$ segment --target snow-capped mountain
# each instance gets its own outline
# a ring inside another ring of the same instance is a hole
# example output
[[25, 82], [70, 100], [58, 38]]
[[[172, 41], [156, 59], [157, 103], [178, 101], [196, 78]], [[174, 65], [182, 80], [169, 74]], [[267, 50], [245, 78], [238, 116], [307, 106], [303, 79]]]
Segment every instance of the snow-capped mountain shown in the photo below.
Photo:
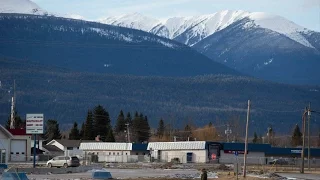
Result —
[[213, 61], [189, 47], [185, 45], [172, 40], [141, 31], [132, 29], [119, 27], [93, 22], [84, 21], [51, 16], [45, 16], [21, 14], [0, 14], [0, 38], [3, 43], [0, 42], [0, 57], [5, 57], [26, 58], [42, 64], [63, 67], [72, 70], [99, 73], [124, 74], [135, 75], [169, 76], [178, 77], [193, 76], [211, 74], [230, 74], [239, 75], [240, 73], [224, 65]]
[[261, 12], [233, 11], [226, 10], [211, 14], [198, 16], [186, 17], [173, 17], [163, 21], [148, 17], [137, 13], [119, 16], [110, 17], [98, 20], [102, 23], [137, 29], [153, 33], [160, 36], [172, 39], [176, 39], [182, 34], [188, 34], [184, 41], [180, 40], [179, 41], [190, 46], [192, 46], [209, 36], [224, 29], [234, 23], [245, 18], [249, 18], [251, 21], [245, 24], [244, 28], [254, 27], [255, 26], [271, 30], [280, 33], [297, 42], [308, 47], [313, 47], [301, 33], [308, 31], [308, 30], [282, 17]]
[[38, 6], [38, 5], [33, 2], [29, 0], [0, 0], [0, 13], [11, 13], [30, 14], [35, 14], [39, 15], [46, 14], [46, 11], [45, 11]]
[[293, 22], [282, 17], [261, 12], [233, 11], [226, 10], [212, 14], [188, 17], [173, 17], [162, 21], [146, 17], [136, 13], [135, 17], [131, 16], [120, 16], [123, 17], [129, 17], [124, 19], [112, 17], [100, 22], [115, 25], [138, 29], [171, 39], [190, 46], [215, 61], [219, 62], [239, 71], [257, 77], [269, 80], [281, 82], [303, 84], [320, 84], [319, 73], [315, 67], [320, 64], [320, 33], [312, 31], [298, 25]]

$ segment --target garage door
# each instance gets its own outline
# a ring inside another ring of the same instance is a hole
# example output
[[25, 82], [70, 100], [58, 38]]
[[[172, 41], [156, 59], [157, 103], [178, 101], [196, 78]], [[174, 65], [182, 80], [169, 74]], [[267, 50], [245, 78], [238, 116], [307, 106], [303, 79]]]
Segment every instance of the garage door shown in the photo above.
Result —
[[11, 153], [11, 161], [26, 161], [26, 140], [11, 140], [11, 144], [10, 148], [11, 152], [10, 155]]

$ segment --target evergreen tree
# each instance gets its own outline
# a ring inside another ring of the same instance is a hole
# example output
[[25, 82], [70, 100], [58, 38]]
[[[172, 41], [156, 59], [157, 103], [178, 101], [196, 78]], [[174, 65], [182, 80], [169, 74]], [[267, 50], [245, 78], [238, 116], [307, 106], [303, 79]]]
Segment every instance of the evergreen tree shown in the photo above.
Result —
[[81, 128], [79, 132], [79, 135], [80, 139], [84, 139], [84, 132], [85, 126], [84, 121], [81, 126]]
[[85, 122], [84, 132], [83, 139], [86, 140], [93, 140], [95, 139], [95, 135], [94, 130], [95, 132], [93, 121], [93, 114], [91, 110], [89, 110], [87, 114], [87, 118]]
[[131, 125], [132, 124], [132, 120], [130, 112], [128, 112], [126, 117], [125, 122], [130, 124]]
[[165, 127], [163, 119], [161, 118], [159, 122], [159, 123], [157, 131], [157, 136], [160, 138], [162, 138], [164, 134], [165, 130]]
[[213, 122], [209, 122], [208, 126], [211, 127], [213, 126], [212, 123]]
[[124, 132], [126, 129], [126, 125], [125, 125], [126, 123], [124, 117], [123, 111], [121, 110], [118, 116], [115, 128], [115, 132], [117, 133]]
[[78, 127], [78, 125], [75, 121], [73, 127], [71, 130], [69, 134], [69, 140], [79, 140], [80, 138]]
[[94, 132], [94, 137], [98, 136], [96, 135], [104, 136], [108, 134], [109, 130], [112, 126], [111, 125], [110, 116], [109, 118], [109, 113], [100, 105], [99, 105], [95, 107], [94, 112]]
[[254, 132], [254, 137], [252, 141], [254, 144], [258, 143], [258, 137], [256, 132]]
[[138, 116], [138, 112], [136, 112], [132, 123], [133, 131], [133, 139], [137, 142], [141, 142], [148, 141], [148, 140], [150, 136], [150, 128], [147, 117], [144, 117], [142, 113], [139, 115]]
[[105, 142], [115, 142], [115, 137], [114, 137], [112, 128], [109, 128], [109, 130], [105, 140]]
[[294, 147], [301, 145], [302, 145], [302, 134], [298, 125], [299, 124], [296, 124], [294, 129], [293, 132], [291, 139], [291, 145]]
[[147, 116], [144, 117], [144, 119], [143, 116], [139, 118], [142, 118], [143, 118], [143, 125], [142, 137], [141, 140], [144, 141], [148, 141], [151, 135], [150, 129], [151, 131]]
[[45, 127], [45, 141], [48, 142], [49, 142], [54, 139], [61, 139], [61, 134], [59, 129], [59, 125], [57, 121], [55, 120], [47, 120]]

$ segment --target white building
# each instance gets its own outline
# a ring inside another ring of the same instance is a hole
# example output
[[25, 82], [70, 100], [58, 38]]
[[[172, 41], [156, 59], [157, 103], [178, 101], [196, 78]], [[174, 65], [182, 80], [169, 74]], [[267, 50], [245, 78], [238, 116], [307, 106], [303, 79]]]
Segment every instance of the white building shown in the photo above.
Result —
[[81, 141], [82, 140], [76, 140], [58, 139], [53, 139], [55, 140], [51, 140], [48, 144], [47, 142], [46, 147], [50, 146], [51, 145], [55, 146], [63, 151], [65, 156], [75, 156], [82, 157], [83, 151], [79, 149]]
[[177, 160], [181, 163], [190, 163], [194, 162], [201, 163], [205, 163], [209, 161], [207, 147], [205, 141], [184, 141], [182, 142], [151, 142], [149, 143], [147, 148], [150, 152], [152, 157], [156, 160], [163, 162], [170, 162], [173, 160]]
[[8, 130], [2, 126], [0, 124], [0, 163], [6, 163], [9, 161], [21, 162], [24, 161], [29, 161], [31, 157], [31, 148], [30, 146], [31, 136], [25, 134], [25, 129], [12, 129]]
[[88, 156], [97, 155], [99, 163], [100, 162], [130, 162], [147, 161], [151, 158], [149, 158], [149, 154], [147, 150], [147, 144], [126, 143], [104, 142], [92, 142], [90, 143], [86, 142], [82, 142], [79, 149], [84, 151], [84, 156]]

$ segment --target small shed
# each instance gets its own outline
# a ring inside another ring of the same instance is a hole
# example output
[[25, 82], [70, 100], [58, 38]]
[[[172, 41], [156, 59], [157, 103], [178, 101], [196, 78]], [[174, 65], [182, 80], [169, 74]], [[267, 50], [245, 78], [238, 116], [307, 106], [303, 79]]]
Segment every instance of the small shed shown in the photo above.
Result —
[[152, 158], [161, 162], [166, 162], [177, 161], [181, 163], [204, 163], [208, 162], [208, 152], [206, 144], [206, 141], [185, 141], [181, 142], [150, 142], [147, 149], [150, 151]]

